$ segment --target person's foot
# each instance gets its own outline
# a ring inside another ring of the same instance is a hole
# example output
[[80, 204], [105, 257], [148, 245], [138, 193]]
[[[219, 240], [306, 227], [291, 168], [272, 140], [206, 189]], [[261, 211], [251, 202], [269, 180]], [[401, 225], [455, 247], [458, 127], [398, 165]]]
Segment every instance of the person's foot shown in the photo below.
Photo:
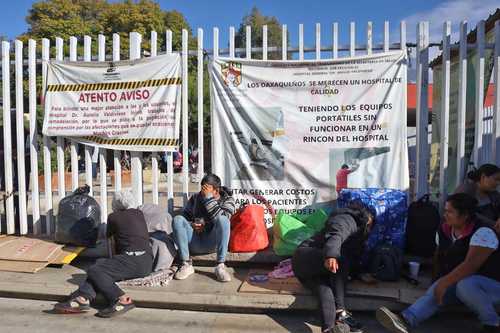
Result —
[[219, 263], [215, 268], [215, 273], [216, 279], [220, 282], [230, 282], [231, 280], [231, 276], [227, 270], [225, 264], [223, 263]]
[[322, 331], [322, 333], [349, 333], [350, 331], [349, 326], [343, 323], [336, 323], [336, 325], [332, 328], [325, 330]]
[[184, 262], [177, 272], [175, 273], [174, 278], [178, 280], [183, 280], [190, 276], [191, 275], [195, 273], [194, 268], [191, 262]]
[[126, 304], [122, 303], [119, 301], [110, 306], [100, 311], [95, 315], [102, 318], [109, 318], [121, 315], [134, 308], [135, 308], [135, 306], [133, 302], [128, 303]]
[[480, 333], [500, 333], [500, 327], [498, 326], [496, 326], [484, 325], [481, 330]]
[[396, 314], [391, 311], [385, 307], [382, 307], [376, 310], [376, 318], [379, 323], [388, 330], [393, 333], [409, 333], [409, 326], [403, 317]]
[[363, 333], [363, 325], [353, 318], [352, 314], [345, 310], [344, 310], [337, 312], [336, 317], [337, 324], [338, 323], [342, 323], [348, 325], [351, 333]]
[[61, 302], [54, 305], [54, 312], [61, 314], [75, 314], [82, 313], [86, 312], [90, 310], [90, 302], [80, 297], [75, 297], [65, 302]]

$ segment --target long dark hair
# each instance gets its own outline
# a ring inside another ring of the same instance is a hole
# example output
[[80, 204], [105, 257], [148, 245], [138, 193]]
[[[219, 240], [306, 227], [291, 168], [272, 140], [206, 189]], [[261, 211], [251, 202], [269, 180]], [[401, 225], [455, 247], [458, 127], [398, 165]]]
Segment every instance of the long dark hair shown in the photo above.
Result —
[[369, 225], [369, 221], [371, 220], [373, 225], [375, 221], [375, 215], [373, 211], [363, 203], [360, 201], [356, 200], [349, 203], [346, 208], [356, 212], [356, 217], [355, 219], [359, 228], [363, 230], [364, 234], [368, 234], [369, 230], [370, 230]]
[[478, 202], [478, 200], [470, 195], [465, 193], [456, 193], [448, 197], [446, 201], [450, 203], [457, 212], [462, 216], [468, 216], [470, 220], [475, 214]]
[[475, 182], [479, 182], [481, 179], [482, 175], [489, 177], [496, 174], [500, 172], [500, 168], [497, 166], [493, 164], [483, 164], [477, 169], [475, 169], [471, 171], [467, 174], [467, 178]]

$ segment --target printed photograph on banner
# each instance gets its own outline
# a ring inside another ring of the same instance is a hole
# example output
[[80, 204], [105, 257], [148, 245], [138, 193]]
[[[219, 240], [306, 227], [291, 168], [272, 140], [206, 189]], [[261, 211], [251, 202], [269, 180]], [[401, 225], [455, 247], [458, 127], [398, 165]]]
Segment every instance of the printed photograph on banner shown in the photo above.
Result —
[[370, 169], [373, 165], [378, 164], [377, 161], [382, 161], [387, 157], [382, 155], [390, 153], [390, 147], [371, 147], [367, 148], [330, 149], [330, 182], [332, 187], [332, 191], [335, 191], [336, 196], [340, 195], [341, 190], [347, 188], [377, 188], [386, 181], [380, 177], [371, 177]]

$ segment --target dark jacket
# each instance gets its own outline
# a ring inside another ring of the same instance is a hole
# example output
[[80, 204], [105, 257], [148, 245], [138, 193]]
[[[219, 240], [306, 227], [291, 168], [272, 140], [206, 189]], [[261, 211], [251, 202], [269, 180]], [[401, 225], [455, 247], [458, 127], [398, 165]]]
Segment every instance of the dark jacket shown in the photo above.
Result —
[[185, 206], [182, 214], [188, 221], [192, 221], [196, 218], [203, 218], [207, 223], [205, 228], [207, 231], [211, 230], [214, 220], [220, 216], [223, 215], [229, 218], [235, 213], [235, 203], [230, 190], [225, 187], [221, 187], [219, 200], [213, 197], [209, 198], [205, 198], [199, 193], [193, 194]]
[[311, 238], [304, 241], [299, 247], [311, 247], [323, 249], [324, 257], [340, 259], [341, 257], [349, 262], [351, 267], [355, 270], [357, 269], [363, 252], [367, 235], [367, 224], [368, 220], [365, 214], [358, 210], [347, 208], [342, 208], [331, 214], [323, 230]]
[[[465, 231], [464, 236], [454, 242], [452, 240], [450, 228], [445, 224], [443, 224], [439, 231], [439, 239], [438, 258], [439, 262], [440, 276], [444, 276], [452, 271], [465, 260], [467, 254], [469, 249], [469, 243], [474, 233], [481, 227], [489, 227], [485, 224], [480, 222], [472, 222]], [[500, 250], [498, 249], [492, 253], [476, 274], [485, 276], [495, 280], [500, 281]]]

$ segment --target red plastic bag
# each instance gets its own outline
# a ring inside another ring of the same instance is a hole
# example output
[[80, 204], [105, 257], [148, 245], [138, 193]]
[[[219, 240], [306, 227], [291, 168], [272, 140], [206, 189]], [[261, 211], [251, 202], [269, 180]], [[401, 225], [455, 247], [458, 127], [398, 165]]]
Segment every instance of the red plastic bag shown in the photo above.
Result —
[[231, 217], [231, 234], [229, 244], [229, 252], [255, 252], [267, 248], [269, 244], [269, 240], [266, 225], [264, 219], [264, 207], [256, 204], [251, 204], [241, 208]]

